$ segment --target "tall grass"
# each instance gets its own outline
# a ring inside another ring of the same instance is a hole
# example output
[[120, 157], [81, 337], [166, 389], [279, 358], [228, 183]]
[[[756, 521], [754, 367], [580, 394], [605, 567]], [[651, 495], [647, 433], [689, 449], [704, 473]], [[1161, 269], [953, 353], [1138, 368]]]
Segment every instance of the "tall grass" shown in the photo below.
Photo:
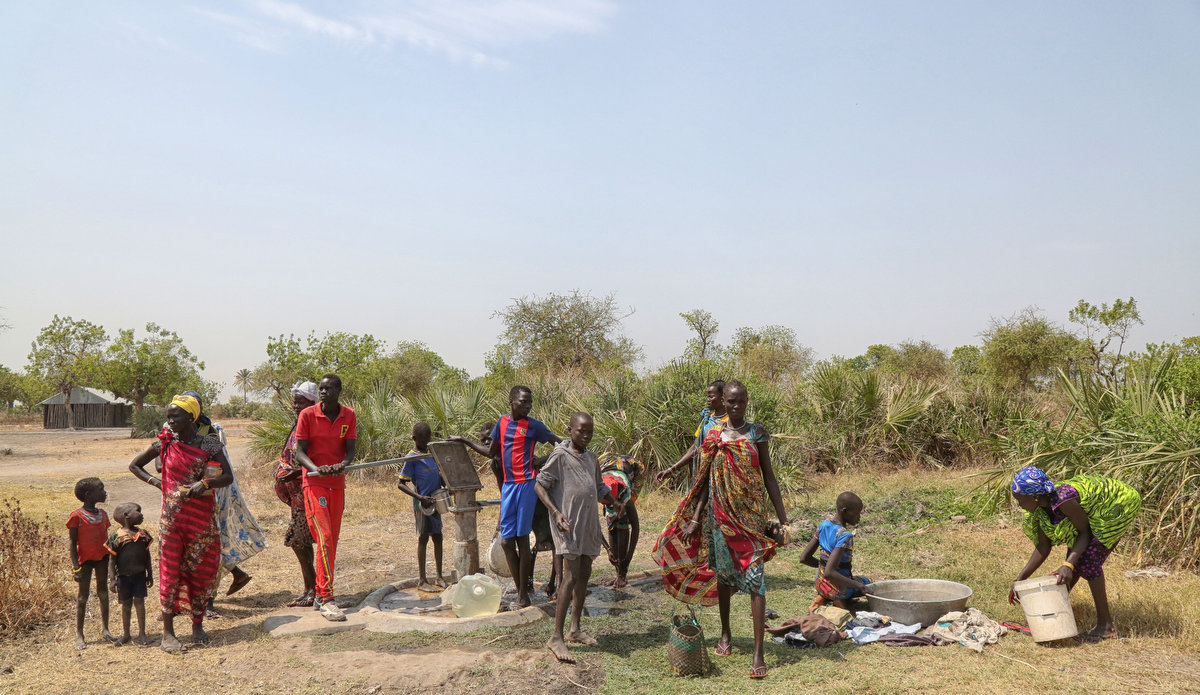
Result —
[[1133, 532], [1132, 542], [1136, 555], [1144, 554], [1157, 561], [1189, 568], [1200, 567], [1200, 413], [1190, 406], [1185, 397], [1169, 388], [1163, 378], [1174, 362], [1171, 358], [1129, 369], [1124, 379], [1111, 385], [1091, 375], [1059, 375], [1059, 384], [1071, 410], [1059, 425], [1026, 418], [1015, 426], [1011, 433], [994, 439], [1007, 464], [985, 472], [983, 484], [975, 497], [985, 509], [996, 509], [1008, 503], [1008, 487], [1013, 473], [1025, 464], [1040, 467], [1055, 481], [1083, 473], [1110, 476], [1128, 483], [1142, 494], [1143, 506]]
[[36, 521], [22, 512], [19, 501], [15, 499], [5, 499], [0, 514], [0, 634], [7, 638], [13, 638], [22, 632], [41, 625], [56, 622], [68, 606], [72, 606], [72, 589], [68, 580], [67, 550], [64, 541], [67, 535], [55, 533], [48, 519], [42, 522]]

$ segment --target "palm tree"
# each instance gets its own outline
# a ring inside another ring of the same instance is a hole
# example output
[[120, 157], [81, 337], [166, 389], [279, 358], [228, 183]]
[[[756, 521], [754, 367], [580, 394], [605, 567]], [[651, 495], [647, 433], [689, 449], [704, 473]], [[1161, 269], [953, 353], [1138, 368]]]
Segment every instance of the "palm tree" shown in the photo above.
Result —
[[243, 368], [236, 372], [234, 381], [235, 387], [241, 388], [243, 392], [243, 397], [244, 401], [248, 401], [248, 391], [251, 385], [252, 373], [249, 369]]

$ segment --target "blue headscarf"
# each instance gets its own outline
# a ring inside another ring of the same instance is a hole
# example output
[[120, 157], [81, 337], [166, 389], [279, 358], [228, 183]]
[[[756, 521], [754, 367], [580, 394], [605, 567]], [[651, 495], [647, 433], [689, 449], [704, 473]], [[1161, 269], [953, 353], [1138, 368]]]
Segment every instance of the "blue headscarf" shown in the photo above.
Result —
[[1011, 488], [1012, 492], [1028, 495], [1052, 494], [1055, 487], [1053, 483], [1044, 471], [1031, 465], [1023, 468], [1015, 474]]

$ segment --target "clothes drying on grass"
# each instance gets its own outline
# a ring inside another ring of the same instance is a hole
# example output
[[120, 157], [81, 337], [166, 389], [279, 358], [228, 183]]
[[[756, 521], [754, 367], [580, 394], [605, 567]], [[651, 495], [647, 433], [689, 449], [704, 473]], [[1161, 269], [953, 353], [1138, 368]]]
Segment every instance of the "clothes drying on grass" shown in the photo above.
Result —
[[855, 626], [850, 628], [847, 632], [850, 638], [858, 645], [863, 645], [878, 641], [885, 636], [901, 634], [909, 635], [917, 633], [921, 628], [920, 623], [909, 625], [892, 622], [884, 626], [878, 627]]
[[955, 611], [944, 615], [922, 633], [961, 644], [977, 652], [982, 652], [985, 645], [996, 643], [1002, 635], [1007, 634], [1007, 628], [988, 617], [976, 608], [969, 608], [964, 612]]

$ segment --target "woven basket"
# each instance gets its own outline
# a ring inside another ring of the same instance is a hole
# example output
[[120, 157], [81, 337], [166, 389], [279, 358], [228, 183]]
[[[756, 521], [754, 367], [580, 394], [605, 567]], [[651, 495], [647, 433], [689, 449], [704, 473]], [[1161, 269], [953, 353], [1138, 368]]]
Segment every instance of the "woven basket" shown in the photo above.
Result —
[[703, 631], [694, 607], [689, 606], [689, 615], [675, 615], [672, 608], [671, 628], [667, 646], [667, 658], [675, 676], [705, 675], [709, 672], [711, 665], [706, 647]]

